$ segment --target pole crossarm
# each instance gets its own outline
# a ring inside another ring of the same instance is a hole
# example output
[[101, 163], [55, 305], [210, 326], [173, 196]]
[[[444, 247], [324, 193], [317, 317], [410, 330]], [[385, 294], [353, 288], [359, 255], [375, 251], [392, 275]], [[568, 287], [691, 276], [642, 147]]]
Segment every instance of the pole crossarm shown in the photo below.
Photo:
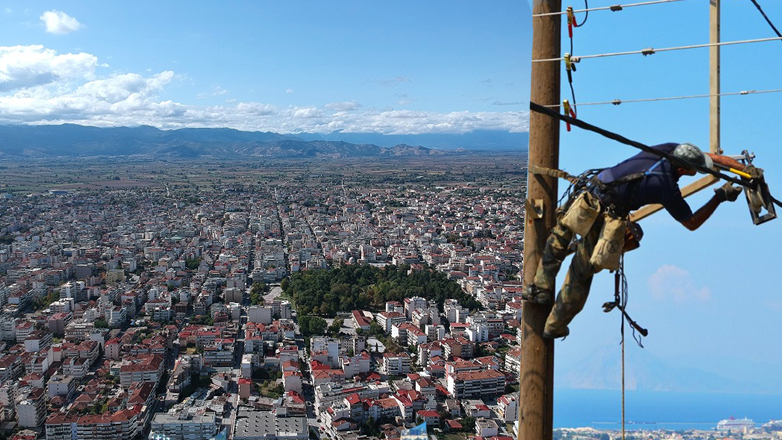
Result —
[[[781, 41], [782, 37], [771, 37], [767, 38], [755, 39], [732, 41], [728, 42], [710, 43], [683, 46], [671, 47], [655, 49], [651, 47], [639, 50], [591, 55], [579, 56], [571, 56], [570, 59], [573, 62], [579, 62], [585, 59], [590, 59], [606, 57], [633, 55], [641, 54], [645, 56], [654, 54], [659, 52], [663, 52], [701, 48], [716, 47], [732, 45], [756, 43], [775, 41]], [[535, 59], [531, 63], [538, 63], [564, 61], [565, 57], [557, 58]]]

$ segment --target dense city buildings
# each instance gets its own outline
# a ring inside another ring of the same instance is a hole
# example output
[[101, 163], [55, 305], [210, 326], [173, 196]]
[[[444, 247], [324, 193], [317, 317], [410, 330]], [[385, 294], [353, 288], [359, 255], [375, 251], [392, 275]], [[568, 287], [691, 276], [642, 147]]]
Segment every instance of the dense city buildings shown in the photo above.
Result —
[[[6, 195], [0, 216], [0, 416], [5, 435], [22, 434], [48, 440], [121, 439], [305, 439], [356, 440], [361, 436], [394, 435], [419, 423], [456, 436], [504, 439], [514, 436], [520, 398], [518, 391], [521, 269], [524, 216], [522, 180], [435, 183], [383, 182], [387, 176], [365, 182], [361, 190], [311, 182], [323, 178], [322, 174], [280, 174], [277, 184], [213, 184], [208, 192], [150, 186], [130, 189], [108, 188]], [[298, 290], [314, 274], [332, 273], [335, 279], [319, 278], [315, 303]]]

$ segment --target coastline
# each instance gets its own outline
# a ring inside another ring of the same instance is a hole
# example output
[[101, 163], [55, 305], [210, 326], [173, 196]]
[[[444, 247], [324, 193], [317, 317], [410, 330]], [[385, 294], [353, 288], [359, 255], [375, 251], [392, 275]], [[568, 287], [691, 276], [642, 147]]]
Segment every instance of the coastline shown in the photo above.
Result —
[[[757, 427], [771, 420], [782, 418], [782, 412], [779, 408], [779, 404], [782, 400], [782, 394], [691, 393], [660, 391], [626, 391], [626, 430], [715, 430], [718, 422], [733, 416], [737, 418], [746, 417], [755, 421]], [[554, 397], [554, 428], [576, 428], [587, 427], [605, 431], [621, 429], [621, 390], [598, 390], [556, 389]]]

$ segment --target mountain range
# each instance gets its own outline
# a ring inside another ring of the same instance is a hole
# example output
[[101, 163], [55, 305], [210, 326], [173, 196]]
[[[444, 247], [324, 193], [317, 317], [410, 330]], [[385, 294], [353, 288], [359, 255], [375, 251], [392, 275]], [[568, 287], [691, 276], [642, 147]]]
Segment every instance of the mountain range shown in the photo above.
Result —
[[192, 128], [172, 130], [162, 130], [149, 126], [105, 128], [66, 124], [62, 125], [0, 125], [0, 159], [105, 156], [128, 156], [178, 158], [216, 157], [225, 158], [271, 158], [278, 159], [328, 157], [421, 156], [465, 153], [472, 150], [493, 151], [525, 151], [528, 143], [527, 133], [480, 131], [464, 134], [387, 135], [346, 133], [284, 135], [270, 132], [247, 132], [224, 128]]

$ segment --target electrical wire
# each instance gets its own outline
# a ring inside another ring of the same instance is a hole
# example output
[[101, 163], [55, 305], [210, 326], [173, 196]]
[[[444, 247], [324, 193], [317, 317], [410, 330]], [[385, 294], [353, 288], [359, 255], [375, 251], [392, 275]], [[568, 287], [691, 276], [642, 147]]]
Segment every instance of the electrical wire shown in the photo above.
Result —
[[[709, 94], [693, 95], [655, 98], [624, 100], [616, 99], [609, 101], [591, 102], [578, 104], [581, 106], [610, 105], [620, 105], [626, 103], [638, 103], [664, 101], [677, 100], [712, 97], [733, 96], [758, 94], [775, 93], [782, 92], [782, 89], [774, 89], [770, 90], [753, 90], [715, 94]], [[557, 108], [561, 107], [561, 104], [544, 105], [544, 107], [551, 108]]]
[[751, 0], [752, 2], [767, 22], [776, 34], [778, 37], [782, 38], [782, 34], [780, 34], [780, 32], [774, 25], [757, 2], [756, 0]]
[[[634, 51], [620, 52], [571, 57], [573, 62], [578, 62], [585, 59], [589, 59], [605, 57], [620, 56], [638, 54], [647, 55], [651, 55], [658, 52], [662, 52], [680, 50], [721, 46], [755, 43], [782, 40], [782, 37], [771, 37], [767, 38], [735, 41], [727, 42], [711, 43], [683, 46], [655, 49], [650, 47], [645, 49]], [[560, 61], [565, 59], [561, 57], [555, 58], [532, 60], [533, 63]]]
[[[644, 6], [665, 3], [676, 2], [685, 0], [654, 0], [656, 1], [651, 1], [629, 4], [619, 4], [605, 7], [589, 8], [586, 4], [586, 8], [581, 10], [575, 10], [572, 12], [577, 13], [595, 11], [610, 10], [614, 12], [620, 11], [628, 7]], [[561, 12], [557, 12], [536, 14], [532, 15], [533, 18], [537, 17], [541, 17], [559, 15], [563, 15], [567, 14], [566, 10]]]
[[585, 2], [585, 7], [584, 12], [585, 10], [585, 15], [584, 19], [581, 24], [576, 24], [576, 27], [580, 27], [584, 25], [586, 22], [588, 18], [589, 12], [588, 0], [584, 0]]

